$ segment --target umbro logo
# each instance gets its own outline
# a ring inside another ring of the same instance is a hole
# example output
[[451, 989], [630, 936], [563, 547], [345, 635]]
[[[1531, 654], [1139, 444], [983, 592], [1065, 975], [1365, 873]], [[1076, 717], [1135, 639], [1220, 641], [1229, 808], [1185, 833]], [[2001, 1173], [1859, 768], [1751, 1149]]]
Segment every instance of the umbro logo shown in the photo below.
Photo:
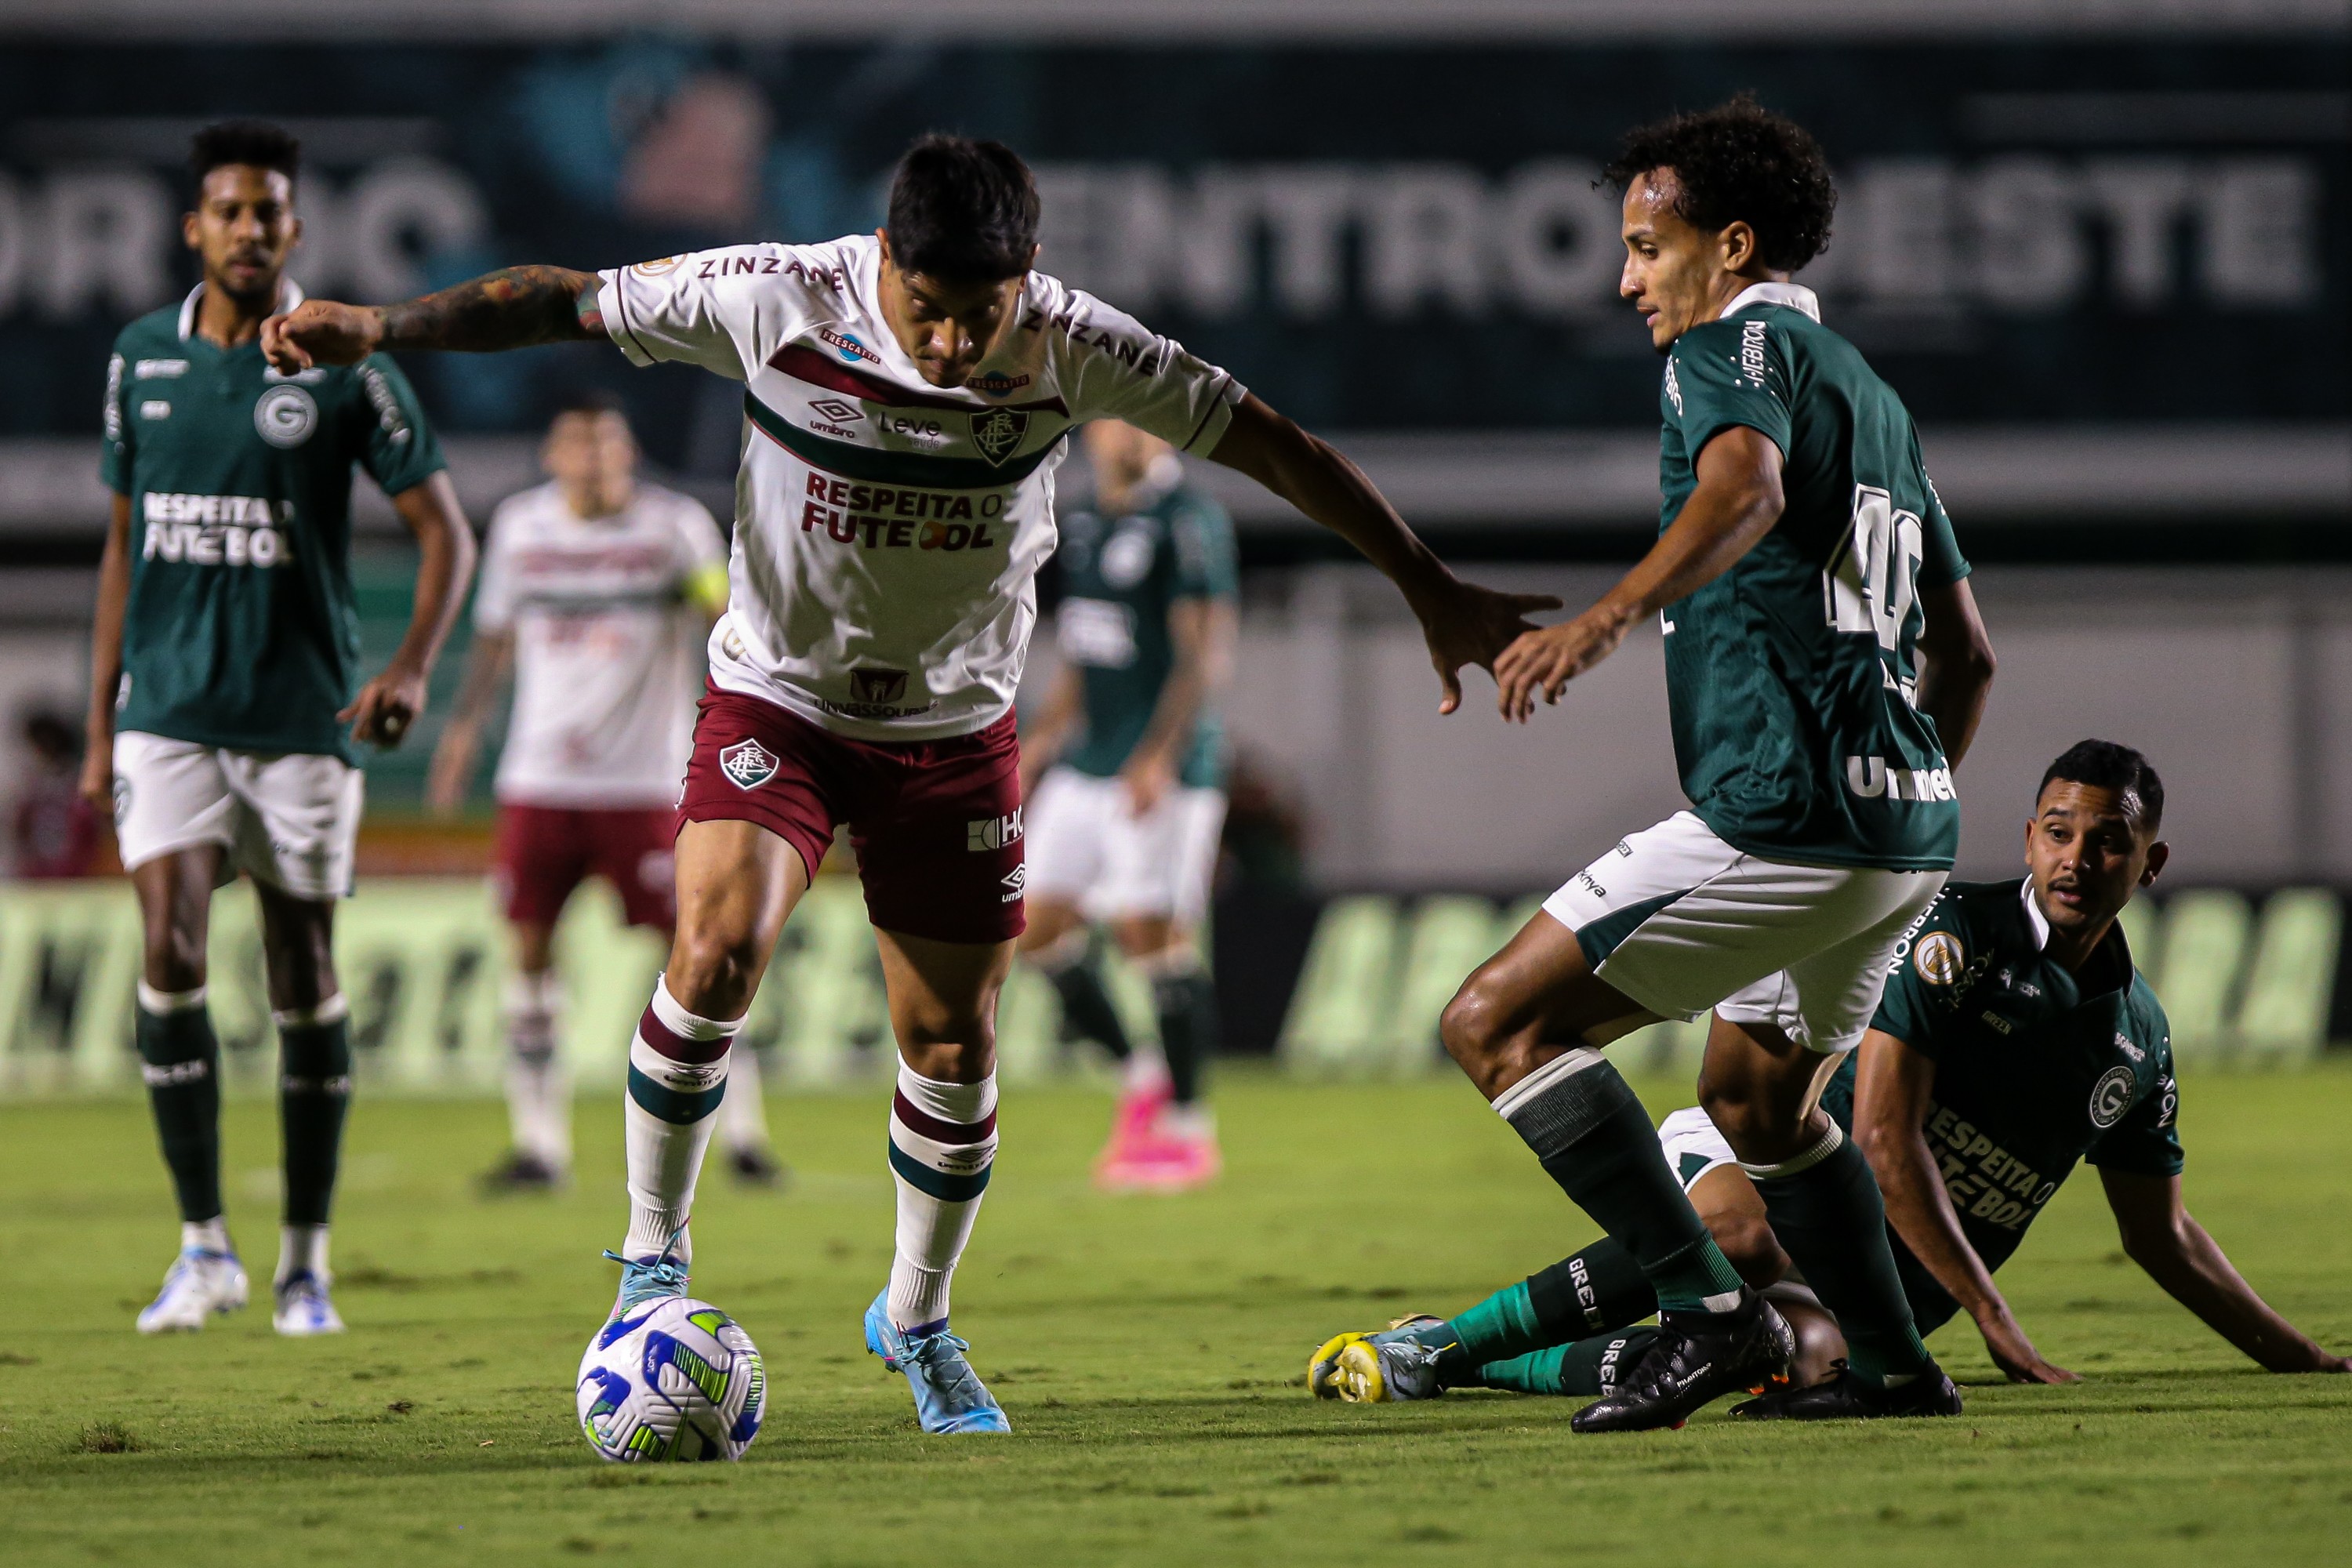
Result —
[[1010, 903], [1022, 899], [1025, 887], [1026, 869], [1025, 863], [1017, 867], [999, 879], [1009, 890], [1000, 897], [1000, 903]]
[[812, 412], [835, 423], [843, 424], [862, 420], [865, 416], [861, 409], [851, 404], [839, 399], [824, 399], [812, 402], [809, 405]]
[[737, 788], [748, 791], [764, 784], [773, 777], [780, 765], [780, 760], [754, 739], [748, 738], [719, 751], [719, 770]]

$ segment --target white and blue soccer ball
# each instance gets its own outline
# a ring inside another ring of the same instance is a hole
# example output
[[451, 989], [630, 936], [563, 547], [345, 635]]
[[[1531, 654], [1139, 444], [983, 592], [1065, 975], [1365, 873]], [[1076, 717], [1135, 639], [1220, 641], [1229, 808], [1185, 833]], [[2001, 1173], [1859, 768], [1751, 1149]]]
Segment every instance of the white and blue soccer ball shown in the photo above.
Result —
[[702, 1300], [673, 1296], [660, 1300], [639, 1316], [617, 1318], [602, 1327], [583, 1355], [575, 1403], [583, 1435], [601, 1458], [618, 1462], [738, 1460], [759, 1434], [764, 1412], [765, 1379], [761, 1356], [744, 1330], [724, 1312]]

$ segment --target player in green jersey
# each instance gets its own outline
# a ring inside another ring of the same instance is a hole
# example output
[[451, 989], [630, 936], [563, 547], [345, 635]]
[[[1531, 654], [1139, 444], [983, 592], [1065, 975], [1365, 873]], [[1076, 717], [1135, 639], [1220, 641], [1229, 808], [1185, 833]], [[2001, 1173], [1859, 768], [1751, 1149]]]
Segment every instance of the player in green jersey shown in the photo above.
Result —
[[[1228, 679], [1236, 631], [1234, 531], [1223, 508], [1190, 483], [1168, 443], [1117, 420], [1084, 426], [1097, 487], [1094, 503], [1062, 517], [1058, 554], [1064, 595], [1055, 616], [1063, 664], [1036, 722], [1023, 737], [1029, 924], [1021, 949], [1053, 979], [1072, 1028], [1100, 1042], [1126, 1065], [1126, 1088], [1097, 1177], [1111, 1189], [1181, 1190], [1213, 1179], [1220, 1164], [1213, 1121], [1202, 1100], [1202, 1078], [1215, 1044], [1214, 993], [1198, 945], [1225, 809], [1223, 732], [1216, 701]], [[1152, 984], [1161, 1051], [1135, 1048], [1090, 960], [1088, 922], [1099, 920]]]
[[[2263, 1302], [2182, 1205], [2176, 1093], [2166, 1016], [2134, 965], [2117, 915], [2164, 868], [2162, 782], [2138, 752], [2095, 739], [2073, 746], [2047, 769], [2025, 835], [2025, 879], [1950, 885], [1894, 953], [1885, 997], [1860, 1049], [1830, 1083], [1822, 1105], [1864, 1151], [1886, 1195], [1891, 1250], [1922, 1333], [1967, 1310], [1997, 1366], [2017, 1383], [2074, 1382], [2034, 1348], [1991, 1279], [2080, 1160], [2096, 1165], [2126, 1253], [2185, 1307], [2267, 1370], [2345, 1373], [2352, 1363], [2325, 1351]], [[1643, 1354], [1656, 1331], [1628, 1327], [1655, 1310], [1656, 1295], [1622, 1246], [1605, 1239], [1447, 1321], [1417, 1316], [1383, 1333], [1341, 1335], [1316, 1356], [1318, 1392], [1356, 1401], [1427, 1397], [1453, 1385], [1598, 1395]], [[1791, 1391], [1767, 1395], [1751, 1415], [1849, 1414], [1853, 1395], [1836, 1321], [1790, 1271], [1756, 1189], [1703, 1110], [1692, 1107], [1667, 1117], [1658, 1141], [1715, 1237], [1745, 1278], [1777, 1301], [1802, 1344]]]
[[[204, 278], [182, 305], [142, 317], [121, 331], [109, 368], [101, 470], [114, 499], [99, 581], [85, 795], [113, 806], [120, 852], [138, 894], [145, 934], [135, 1038], [182, 1215], [182, 1248], [140, 1330], [193, 1330], [246, 1300], [247, 1279], [225, 1225], [219, 1182], [217, 1045], [205, 1006], [206, 937], [212, 890], [245, 871], [257, 891], [269, 1000], [280, 1038], [285, 1211], [273, 1314], [278, 1332], [310, 1335], [341, 1329], [329, 1295], [327, 1226], [351, 1079], [346, 1006], [331, 956], [333, 902], [349, 892], [363, 785], [354, 745], [395, 746], [425, 703], [428, 674], [463, 595], [475, 549], [433, 437], [401, 372], [385, 358], [282, 376], [265, 363], [257, 336], [263, 320], [300, 299], [283, 271], [301, 233], [294, 202], [299, 145], [276, 126], [231, 121], [199, 132], [191, 155], [198, 198], [183, 228]], [[410, 627], [389, 665], [362, 685], [349, 563], [351, 470], [356, 461], [383, 487], [422, 551]]]
[[1692, 809], [1626, 838], [1574, 879], [1459, 991], [1440, 1026], [1448, 1050], [1570, 1196], [1628, 1249], [1663, 1303], [1662, 1333], [1611, 1393], [1572, 1418], [1579, 1432], [1672, 1426], [1718, 1394], [1784, 1375], [1794, 1347], [1787, 1323], [1742, 1280], [1675, 1181], [1635, 1096], [1600, 1048], [1647, 1021], [1715, 1012], [1699, 1094], [1763, 1195], [1778, 1237], [1845, 1329], [1862, 1409], [1883, 1415], [1957, 1413], [1959, 1395], [1921, 1344], [1885, 1239], [1883, 1201], [1861, 1154], [1812, 1103], [1826, 1069], [1858, 1044], [1877, 1002], [1890, 952], [1948, 875], [1958, 826], [1950, 775], [1979, 718], [1993, 662], [1948, 521], [1927, 479], [1907, 411], [1852, 346], [1822, 325], [1815, 296], [1789, 279], [1824, 246], [1835, 197], [1820, 148], [1802, 129], [1743, 100], [1633, 132], [1608, 174], [1623, 195], [1624, 296], [1639, 308], [1666, 363], [1662, 388], [1661, 537], [1646, 557], [1596, 605], [1570, 622], [1520, 637], [1496, 667], [1503, 713], [1518, 721], [1615, 649], [1641, 619], [1662, 619], [1677, 767]]

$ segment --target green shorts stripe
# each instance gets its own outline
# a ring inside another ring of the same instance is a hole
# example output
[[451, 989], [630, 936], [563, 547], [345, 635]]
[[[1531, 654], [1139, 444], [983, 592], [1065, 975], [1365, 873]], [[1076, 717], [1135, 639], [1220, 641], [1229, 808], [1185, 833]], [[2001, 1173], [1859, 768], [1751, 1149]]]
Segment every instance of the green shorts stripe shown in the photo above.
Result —
[[1648, 919], [1695, 890], [1688, 887], [1623, 906], [1577, 930], [1575, 934], [1590, 969], [1596, 973], [1610, 955]]

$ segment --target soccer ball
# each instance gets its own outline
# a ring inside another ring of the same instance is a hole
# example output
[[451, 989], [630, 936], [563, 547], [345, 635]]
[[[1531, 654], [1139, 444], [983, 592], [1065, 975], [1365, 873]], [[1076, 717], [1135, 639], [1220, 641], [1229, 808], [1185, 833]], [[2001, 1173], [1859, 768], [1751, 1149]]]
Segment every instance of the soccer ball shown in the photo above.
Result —
[[576, 1408], [583, 1435], [601, 1458], [618, 1462], [740, 1459], [760, 1430], [764, 1411], [765, 1377], [761, 1356], [744, 1330], [720, 1310], [698, 1300], [666, 1298], [637, 1318], [617, 1318], [599, 1330], [583, 1356], [576, 1390]]

